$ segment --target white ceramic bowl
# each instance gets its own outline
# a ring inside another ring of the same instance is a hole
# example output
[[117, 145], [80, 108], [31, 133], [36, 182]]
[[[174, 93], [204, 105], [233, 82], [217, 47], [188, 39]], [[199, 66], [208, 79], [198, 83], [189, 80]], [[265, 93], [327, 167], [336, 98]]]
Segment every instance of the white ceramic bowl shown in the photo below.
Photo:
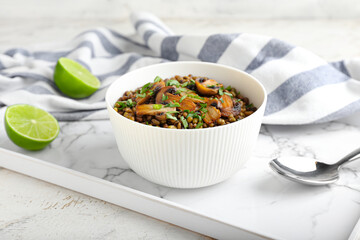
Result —
[[[257, 139], [266, 103], [266, 93], [264, 88], [258, 80], [246, 73], [233, 68], [217, 64], [200, 62], [172, 62], [153, 65], [135, 70], [120, 77], [107, 89], [106, 98], [107, 107], [119, 150], [131, 169], [144, 178], [161, 185], [178, 188], [194, 188], [212, 185], [229, 178], [241, 168], [250, 157]], [[189, 74], [213, 78], [226, 86], [230, 85], [234, 87], [250, 100], [258, 109], [255, 113], [244, 119], [227, 125], [217, 127], [201, 129], [170, 129], [148, 126], [128, 119], [117, 113], [113, 108], [116, 101], [126, 90], [133, 90], [153, 80], [157, 76], [167, 78], [176, 75], [184, 76]]]

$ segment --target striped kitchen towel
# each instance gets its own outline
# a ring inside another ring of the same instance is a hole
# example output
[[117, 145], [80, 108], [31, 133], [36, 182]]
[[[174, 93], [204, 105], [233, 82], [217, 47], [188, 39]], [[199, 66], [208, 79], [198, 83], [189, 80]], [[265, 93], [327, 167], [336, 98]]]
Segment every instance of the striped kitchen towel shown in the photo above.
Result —
[[[39, 50], [28, 50], [20, 48], [11, 49], [0, 54], [0, 108], [18, 103], [28, 103], [50, 111], [60, 121], [107, 119], [107, 114], [105, 108], [104, 96], [107, 88], [118, 76], [137, 68], [157, 63], [169, 61], [185, 61], [189, 60], [214, 62], [231, 66], [250, 73], [262, 82], [268, 93], [268, 101], [263, 122], [267, 124], [304, 124], [319, 123], [338, 119], [356, 112], [360, 110], [360, 58], [351, 60], [329, 63], [307, 50], [270, 37], [245, 33], [233, 34], [217, 34], [204, 36], [194, 35], [176, 35], [156, 17], [150, 14], [142, 13], [137, 13], [130, 16], [137, 34], [130, 36], [125, 36], [110, 29], [102, 28], [92, 30], [82, 33], [68, 43], [60, 46], [54, 46], [50, 49], [45, 47]], [[76, 60], [85, 66], [101, 80], [101, 87], [97, 92], [88, 98], [80, 100], [70, 99], [61, 94], [53, 82], [53, 69], [59, 57], [68, 57]]]

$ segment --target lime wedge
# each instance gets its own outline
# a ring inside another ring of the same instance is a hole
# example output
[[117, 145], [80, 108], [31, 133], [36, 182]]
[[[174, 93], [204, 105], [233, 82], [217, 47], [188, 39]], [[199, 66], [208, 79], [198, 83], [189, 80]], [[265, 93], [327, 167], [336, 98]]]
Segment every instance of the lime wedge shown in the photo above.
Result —
[[17, 145], [25, 149], [30, 150], [39, 150], [45, 147], [56, 138], [59, 133], [60, 128], [58, 123], [56, 119], [49, 113], [43, 110], [30, 105], [21, 104], [8, 107], [5, 113], [5, 127], [8, 137]]
[[66, 58], [60, 58], [57, 63], [55, 68], [54, 75], [54, 79], [55, 83], [60, 90], [66, 95], [72, 98], [84, 98], [89, 96], [95, 92], [100, 86], [100, 81], [93, 75], [84, 67], [76, 61]]

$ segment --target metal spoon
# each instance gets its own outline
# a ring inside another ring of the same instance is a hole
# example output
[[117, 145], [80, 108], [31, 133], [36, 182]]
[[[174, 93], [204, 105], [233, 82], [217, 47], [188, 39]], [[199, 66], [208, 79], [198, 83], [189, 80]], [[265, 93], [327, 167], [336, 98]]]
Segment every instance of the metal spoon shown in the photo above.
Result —
[[312, 185], [326, 185], [334, 182], [339, 179], [339, 168], [344, 164], [359, 158], [353, 158], [360, 154], [360, 147], [347, 155], [337, 162], [333, 164], [328, 164], [319, 162], [314, 159], [302, 157], [291, 157], [274, 159], [269, 162], [270, 167], [277, 173], [286, 178], [293, 181], [305, 184]]

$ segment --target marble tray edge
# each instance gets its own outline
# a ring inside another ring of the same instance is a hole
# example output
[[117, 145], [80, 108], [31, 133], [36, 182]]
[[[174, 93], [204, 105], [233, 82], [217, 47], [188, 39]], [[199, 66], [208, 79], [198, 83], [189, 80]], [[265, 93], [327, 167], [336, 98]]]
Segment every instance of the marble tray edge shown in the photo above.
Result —
[[72, 190], [134, 211], [184, 228], [196, 232], [218, 239], [232, 239], [236, 238], [247, 239], [275, 239], [267, 234], [257, 232], [257, 231], [247, 229], [207, 216], [192, 209], [170, 201], [118, 184], [54, 164], [43, 161], [39, 159], [2, 148], [0, 148], [0, 166], [7, 169]]

